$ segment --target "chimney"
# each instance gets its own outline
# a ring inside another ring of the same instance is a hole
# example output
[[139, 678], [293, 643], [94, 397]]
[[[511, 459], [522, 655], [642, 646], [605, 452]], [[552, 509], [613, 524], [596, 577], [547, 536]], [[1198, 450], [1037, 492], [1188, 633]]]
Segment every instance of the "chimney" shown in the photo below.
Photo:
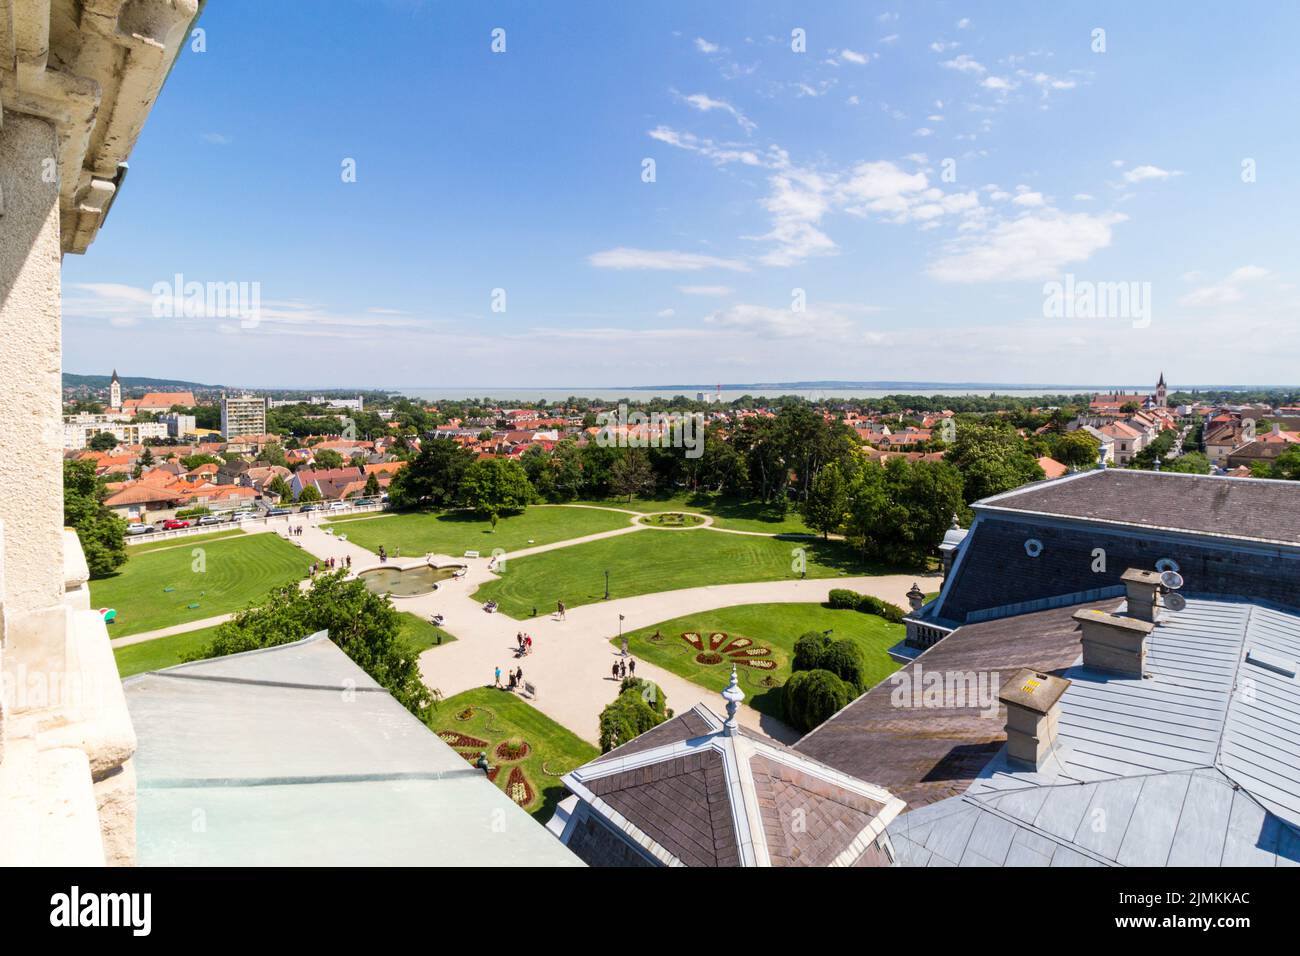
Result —
[[1141, 678], [1144, 674], [1146, 636], [1156, 627], [1153, 623], [1129, 617], [1121, 617], [1094, 609], [1076, 611], [1072, 617], [1082, 625], [1083, 665], [1090, 669], [1112, 673], [1123, 676]]
[[1129, 568], [1120, 576], [1126, 590], [1127, 613], [1129, 617], [1146, 622], [1154, 622], [1159, 605], [1158, 598], [1161, 581], [1160, 572]]
[[1007, 755], [1010, 760], [1029, 766], [1036, 770], [1042, 769], [1056, 739], [1060, 710], [1059, 701], [1065, 691], [1071, 684], [1070, 680], [1021, 668], [1015, 673], [1009, 686], [999, 694], [999, 701], [1006, 706]]

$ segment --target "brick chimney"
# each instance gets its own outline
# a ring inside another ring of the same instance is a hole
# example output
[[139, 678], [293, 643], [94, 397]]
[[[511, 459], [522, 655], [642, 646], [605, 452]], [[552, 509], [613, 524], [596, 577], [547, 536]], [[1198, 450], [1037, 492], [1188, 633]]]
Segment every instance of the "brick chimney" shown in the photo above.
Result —
[[1037, 770], [1042, 769], [1051, 751], [1056, 738], [1060, 709], [1059, 702], [1064, 692], [1072, 684], [1070, 680], [1021, 668], [1013, 675], [1010, 684], [999, 694], [999, 699], [1006, 707], [1007, 754], [1009, 759]]
[[1140, 677], [1144, 675], [1146, 637], [1156, 627], [1153, 623], [1131, 617], [1121, 617], [1094, 609], [1082, 609], [1071, 616], [1082, 625], [1083, 665], [1087, 668], [1128, 677]]
[[1154, 622], [1159, 605], [1158, 598], [1161, 581], [1160, 572], [1129, 568], [1120, 577], [1126, 589], [1127, 616], [1146, 622]]

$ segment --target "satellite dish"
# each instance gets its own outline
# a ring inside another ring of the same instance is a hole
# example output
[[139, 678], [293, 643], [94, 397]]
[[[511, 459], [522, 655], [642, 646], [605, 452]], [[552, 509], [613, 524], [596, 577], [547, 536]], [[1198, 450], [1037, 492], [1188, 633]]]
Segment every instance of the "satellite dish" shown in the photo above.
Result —
[[1180, 573], [1171, 569], [1161, 573], [1160, 578], [1162, 585], [1170, 591], [1175, 591], [1181, 588], [1184, 584], [1184, 580]]
[[1181, 612], [1186, 608], [1187, 604], [1186, 599], [1174, 592], [1170, 592], [1164, 596], [1164, 603], [1167, 608], [1174, 612]]

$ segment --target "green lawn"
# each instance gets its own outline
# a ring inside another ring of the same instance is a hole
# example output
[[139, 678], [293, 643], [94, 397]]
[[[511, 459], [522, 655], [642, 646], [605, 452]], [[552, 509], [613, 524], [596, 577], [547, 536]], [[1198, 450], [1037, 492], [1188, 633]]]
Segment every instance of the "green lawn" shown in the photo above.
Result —
[[487, 556], [496, 548], [512, 551], [629, 526], [629, 517], [618, 513], [578, 508], [532, 507], [520, 514], [500, 517], [495, 534], [488, 520], [473, 511], [455, 511], [438, 513], [410, 512], [379, 517], [329, 522], [336, 534], [346, 534], [349, 541], [374, 552], [382, 545], [394, 556], [420, 556], [430, 552], [455, 556], [474, 549]]
[[125, 646], [114, 649], [120, 676], [125, 678], [135, 674], [169, 667], [182, 663], [185, 656], [208, 643], [218, 628], [213, 626]]
[[[479, 688], [447, 698], [438, 704], [430, 720], [431, 729], [440, 734], [450, 732], [488, 742], [484, 748], [457, 746], [457, 750], [476, 757], [480, 749], [486, 750], [491, 766], [500, 768], [494, 782], [504, 790], [512, 767], [520, 766], [535, 798], [524, 807], [544, 824], [565, 792], [559, 777], [598, 756], [600, 751], [552, 720], [511, 692], [490, 688]], [[530, 751], [522, 760], [511, 761], [499, 759], [494, 752], [497, 745], [512, 738], [520, 738], [529, 745]], [[457, 718], [471, 708], [472, 714], [466, 721]]]
[[[696, 662], [699, 652], [680, 636], [686, 631], [700, 634], [706, 647], [712, 632], [727, 633], [729, 641], [742, 636], [754, 642], [747, 649], [767, 647], [778, 666], [771, 670], [761, 670], [742, 665], [737, 667], [738, 679], [747, 696], [745, 703], [770, 716], [782, 718], [781, 686], [790, 675], [794, 643], [804, 632], [833, 630], [833, 639], [849, 638], [863, 647], [869, 667], [869, 681], [873, 686], [900, 666], [888, 656], [887, 649], [904, 638], [905, 626], [888, 623], [880, 617], [851, 610], [834, 610], [819, 604], [770, 603], [738, 606], [671, 619], [627, 634], [631, 654], [651, 662], [702, 686], [720, 692], [729, 683], [731, 663], [725, 652], [721, 662], [709, 665]], [[650, 640], [658, 632], [660, 640]]]
[[571, 608], [603, 599], [606, 568], [610, 571], [610, 595], [614, 598], [706, 585], [794, 579], [792, 550], [805, 549], [808, 578], [824, 578], [847, 574], [876, 573], [877, 569], [864, 568], [857, 555], [842, 542], [811, 539], [785, 539], [721, 533], [709, 530], [661, 531], [649, 529], [629, 534], [559, 549], [510, 561], [500, 578], [483, 584], [473, 595], [477, 601], [497, 600], [501, 611], [515, 618], [530, 617], [535, 606], [539, 613], [550, 613], [561, 599]]
[[149, 540], [149, 536], [144, 536], [145, 540], [137, 544], [127, 544], [127, 550], [128, 556], [171, 548], [190, 547], [215, 540], [245, 535], [244, 531], [239, 528], [234, 528], [210, 533], [189, 535], [155, 540]]
[[454, 643], [456, 638], [446, 631], [435, 626], [423, 617], [407, 612], [400, 612], [402, 623], [402, 636], [420, 651], [442, 644]]
[[93, 606], [118, 609], [117, 622], [108, 627], [111, 637], [125, 636], [236, 611], [266, 595], [272, 589], [304, 578], [312, 556], [274, 534], [267, 533], [201, 542], [185, 542], [183, 546], [133, 553], [116, 574], [90, 583]]
[[[181, 663], [187, 654], [207, 644], [215, 633], [219, 625], [116, 648], [114, 652], [121, 677], [125, 678], [138, 673], [166, 668]], [[401, 611], [402, 636], [421, 651], [437, 645], [454, 642], [456, 638], [447, 632], [438, 628], [419, 616]], [[441, 643], [436, 639], [440, 633]]]
[[677, 492], [672, 494], [661, 494], [647, 498], [636, 498], [629, 504], [624, 497], [590, 501], [586, 500], [575, 503], [637, 511], [642, 513], [666, 511], [684, 511], [712, 516], [716, 527], [776, 534], [816, 534], [804, 524], [796, 508], [784, 511], [778, 507], [755, 502], [727, 499], [708, 493]]

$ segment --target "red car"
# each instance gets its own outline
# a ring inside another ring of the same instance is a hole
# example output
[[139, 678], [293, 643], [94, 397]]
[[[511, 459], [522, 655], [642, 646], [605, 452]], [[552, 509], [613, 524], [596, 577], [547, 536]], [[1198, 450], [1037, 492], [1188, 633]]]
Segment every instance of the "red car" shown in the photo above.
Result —
[[182, 520], [172, 519], [164, 522], [163, 526], [164, 530], [171, 530], [188, 528], [191, 523], [187, 520]]

